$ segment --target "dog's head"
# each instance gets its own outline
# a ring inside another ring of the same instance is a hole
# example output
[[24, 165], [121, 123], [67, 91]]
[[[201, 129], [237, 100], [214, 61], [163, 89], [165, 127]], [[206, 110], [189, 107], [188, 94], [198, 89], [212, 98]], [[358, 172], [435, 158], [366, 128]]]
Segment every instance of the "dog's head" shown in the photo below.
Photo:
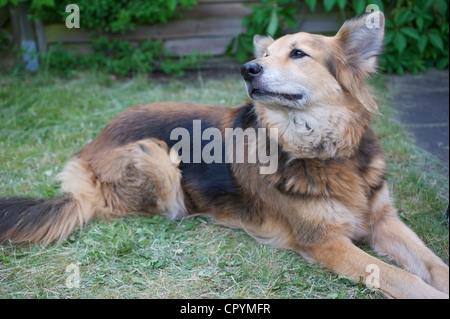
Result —
[[[371, 72], [376, 71], [376, 57], [381, 53], [384, 36], [384, 15], [379, 10], [345, 22], [334, 38], [302, 32], [295, 34], [289, 34], [275, 40], [268, 36], [254, 36], [254, 43], [256, 59], [244, 64], [241, 69], [249, 97], [265, 108], [264, 114], [271, 126], [278, 126], [285, 134], [284, 144], [299, 143], [298, 137], [302, 137], [304, 142], [307, 134], [311, 135], [311, 130], [315, 130], [315, 141], [309, 141], [308, 149], [292, 150], [295, 156], [312, 157], [336, 157], [341, 150], [348, 156], [355, 145], [342, 146], [342, 139], [348, 139], [341, 125], [349, 125], [352, 121], [361, 121], [364, 116], [369, 117], [377, 108], [365, 80]], [[333, 140], [330, 134], [324, 131], [326, 126], [340, 137]], [[359, 124], [368, 123], [368, 119]], [[290, 122], [297, 124], [291, 127]]]

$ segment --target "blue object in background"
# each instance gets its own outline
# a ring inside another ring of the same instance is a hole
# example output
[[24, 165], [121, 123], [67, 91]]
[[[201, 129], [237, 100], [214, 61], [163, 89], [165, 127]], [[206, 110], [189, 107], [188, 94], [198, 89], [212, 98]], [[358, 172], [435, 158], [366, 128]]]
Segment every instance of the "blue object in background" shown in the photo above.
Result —
[[39, 67], [39, 63], [37, 53], [37, 49], [36, 42], [32, 40], [22, 40], [21, 42], [21, 46], [23, 51], [22, 56], [24, 64], [26, 70], [31, 71], [37, 71]]

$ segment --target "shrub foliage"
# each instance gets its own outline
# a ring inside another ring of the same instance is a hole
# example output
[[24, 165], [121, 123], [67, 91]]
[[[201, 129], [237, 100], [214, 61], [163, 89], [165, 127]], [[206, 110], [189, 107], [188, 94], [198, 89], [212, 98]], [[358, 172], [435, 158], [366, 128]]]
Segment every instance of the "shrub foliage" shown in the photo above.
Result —
[[[253, 51], [252, 40], [254, 34], [268, 34], [274, 37], [282, 35], [287, 29], [297, 30], [297, 15], [303, 2], [313, 13], [320, 6], [327, 12], [334, 10], [340, 11], [344, 19], [360, 15], [366, 11], [367, 5], [374, 4], [386, 14], [385, 50], [380, 59], [380, 70], [386, 72], [396, 72], [402, 75], [406, 70], [415, 73], [430, 67], [449, 68], [449, 0], [399, 0], [395, 1], [381, 0], [262, 0], [253, 6], [252, 13], [242, 19], [247, 31], [235, 36], [229, 44], [225, 53], [235, 56], [241, 62], [250, 59]], [[83, 58], [77, 63], [70, 61], [79, 58], [64, 51], [58, 46], [44, 58], [52, 68], [68, 66], [60, 62], [66, 61], [74, 67], [90, 64], [118, 74], [127, 74], [131, 72], [152, 70], [158, 68], [170, 73], [181, 73], [182, 69], [198, 61], [199, 55], [193, 54], [180, 58], [172, 56], [165, 50], [160, 42], [151, 40], [140, 43], [135, 47], [124, 41], [113, 41], [93, 36], [92, 43], [93, 57]], [[98, 0], [77, 0], [77, 4], [83, 14], [82, 27], [90, 30], [117, 33], [133, 30], [137, 24], [165, 23], [177, 15], [178, 7], [193, 7], [197, 0], [154, 0], [150, 1], [136, 0], [120, 1]], [[63, 22], [68, 15], [65, 11], [65, 2], [53, 0], [0, 0], [0, 7], [10, 3], [14, 5], [21, 1], [29, 2], [31, 16], [47, 22]]]
[[[378, 0], [303, 0], [313, 13], [321, 4], [326, 12], [336, 9], [340, 11], [345, 19], [362, 14], [366, 11], [367, 5], [373, 4], [383, 11], [386, 17], [385, 42], [385, 50], [380, 59], [380, 70], [386, 72], [396, 72], [402, 75], [406, 70], [414, 73], [424, 70], [429, 67], [436, 67], [442, 69], [448, 68], [449, 62], [449, 0], [400, 0], [396, 1]], [[252, 43], [253, 34], [266, 34], [276, 37], [280, 36], [286, 28], [295, 30], [297, 26], [295, 15], [302, 1], [284, 0], [262, 0], [259, 5], [254, 5], [252, 13], [242, 21], [246, 28], [245, 33], [237, 34], [228, 45], [227, 53], [234, 55], [239, 61], [244, 61], [250, 58], [253, 52]]]

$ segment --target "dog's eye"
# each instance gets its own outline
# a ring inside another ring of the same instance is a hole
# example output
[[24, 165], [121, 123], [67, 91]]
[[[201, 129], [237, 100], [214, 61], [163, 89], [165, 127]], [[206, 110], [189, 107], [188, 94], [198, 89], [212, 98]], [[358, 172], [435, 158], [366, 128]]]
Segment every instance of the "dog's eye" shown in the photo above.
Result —
[[308, 54], [307, 54], [303, 51], [299, 49], [293, 49], [290, 53], [290, 58], [295, 59], [302, 58], [306, 56], [308, 56]]

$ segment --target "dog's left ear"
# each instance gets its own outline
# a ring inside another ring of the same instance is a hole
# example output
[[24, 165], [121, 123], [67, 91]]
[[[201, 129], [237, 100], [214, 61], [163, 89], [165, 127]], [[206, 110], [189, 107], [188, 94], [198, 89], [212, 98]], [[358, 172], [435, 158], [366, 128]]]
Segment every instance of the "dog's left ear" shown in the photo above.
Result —
[[376, 57], [382, 53], [382, 48], [384, 37], [384, 31], [385, 21], [384, 14], [380, 11], [373, 11], [375, 12], [365, 14], [357, 18], [345, 22], [335, 37], [344, 55], [344, 59], [347, 65], [353, 69], [357, 73], [361, 75], [376, 71]]
[[264, 56], [265, 51], [268, 46], [274, 42], [274, 39], [270, 36], [265, 36], [255, 35], [253, 39], [254, 52], [255, 58], [260, 58]]

